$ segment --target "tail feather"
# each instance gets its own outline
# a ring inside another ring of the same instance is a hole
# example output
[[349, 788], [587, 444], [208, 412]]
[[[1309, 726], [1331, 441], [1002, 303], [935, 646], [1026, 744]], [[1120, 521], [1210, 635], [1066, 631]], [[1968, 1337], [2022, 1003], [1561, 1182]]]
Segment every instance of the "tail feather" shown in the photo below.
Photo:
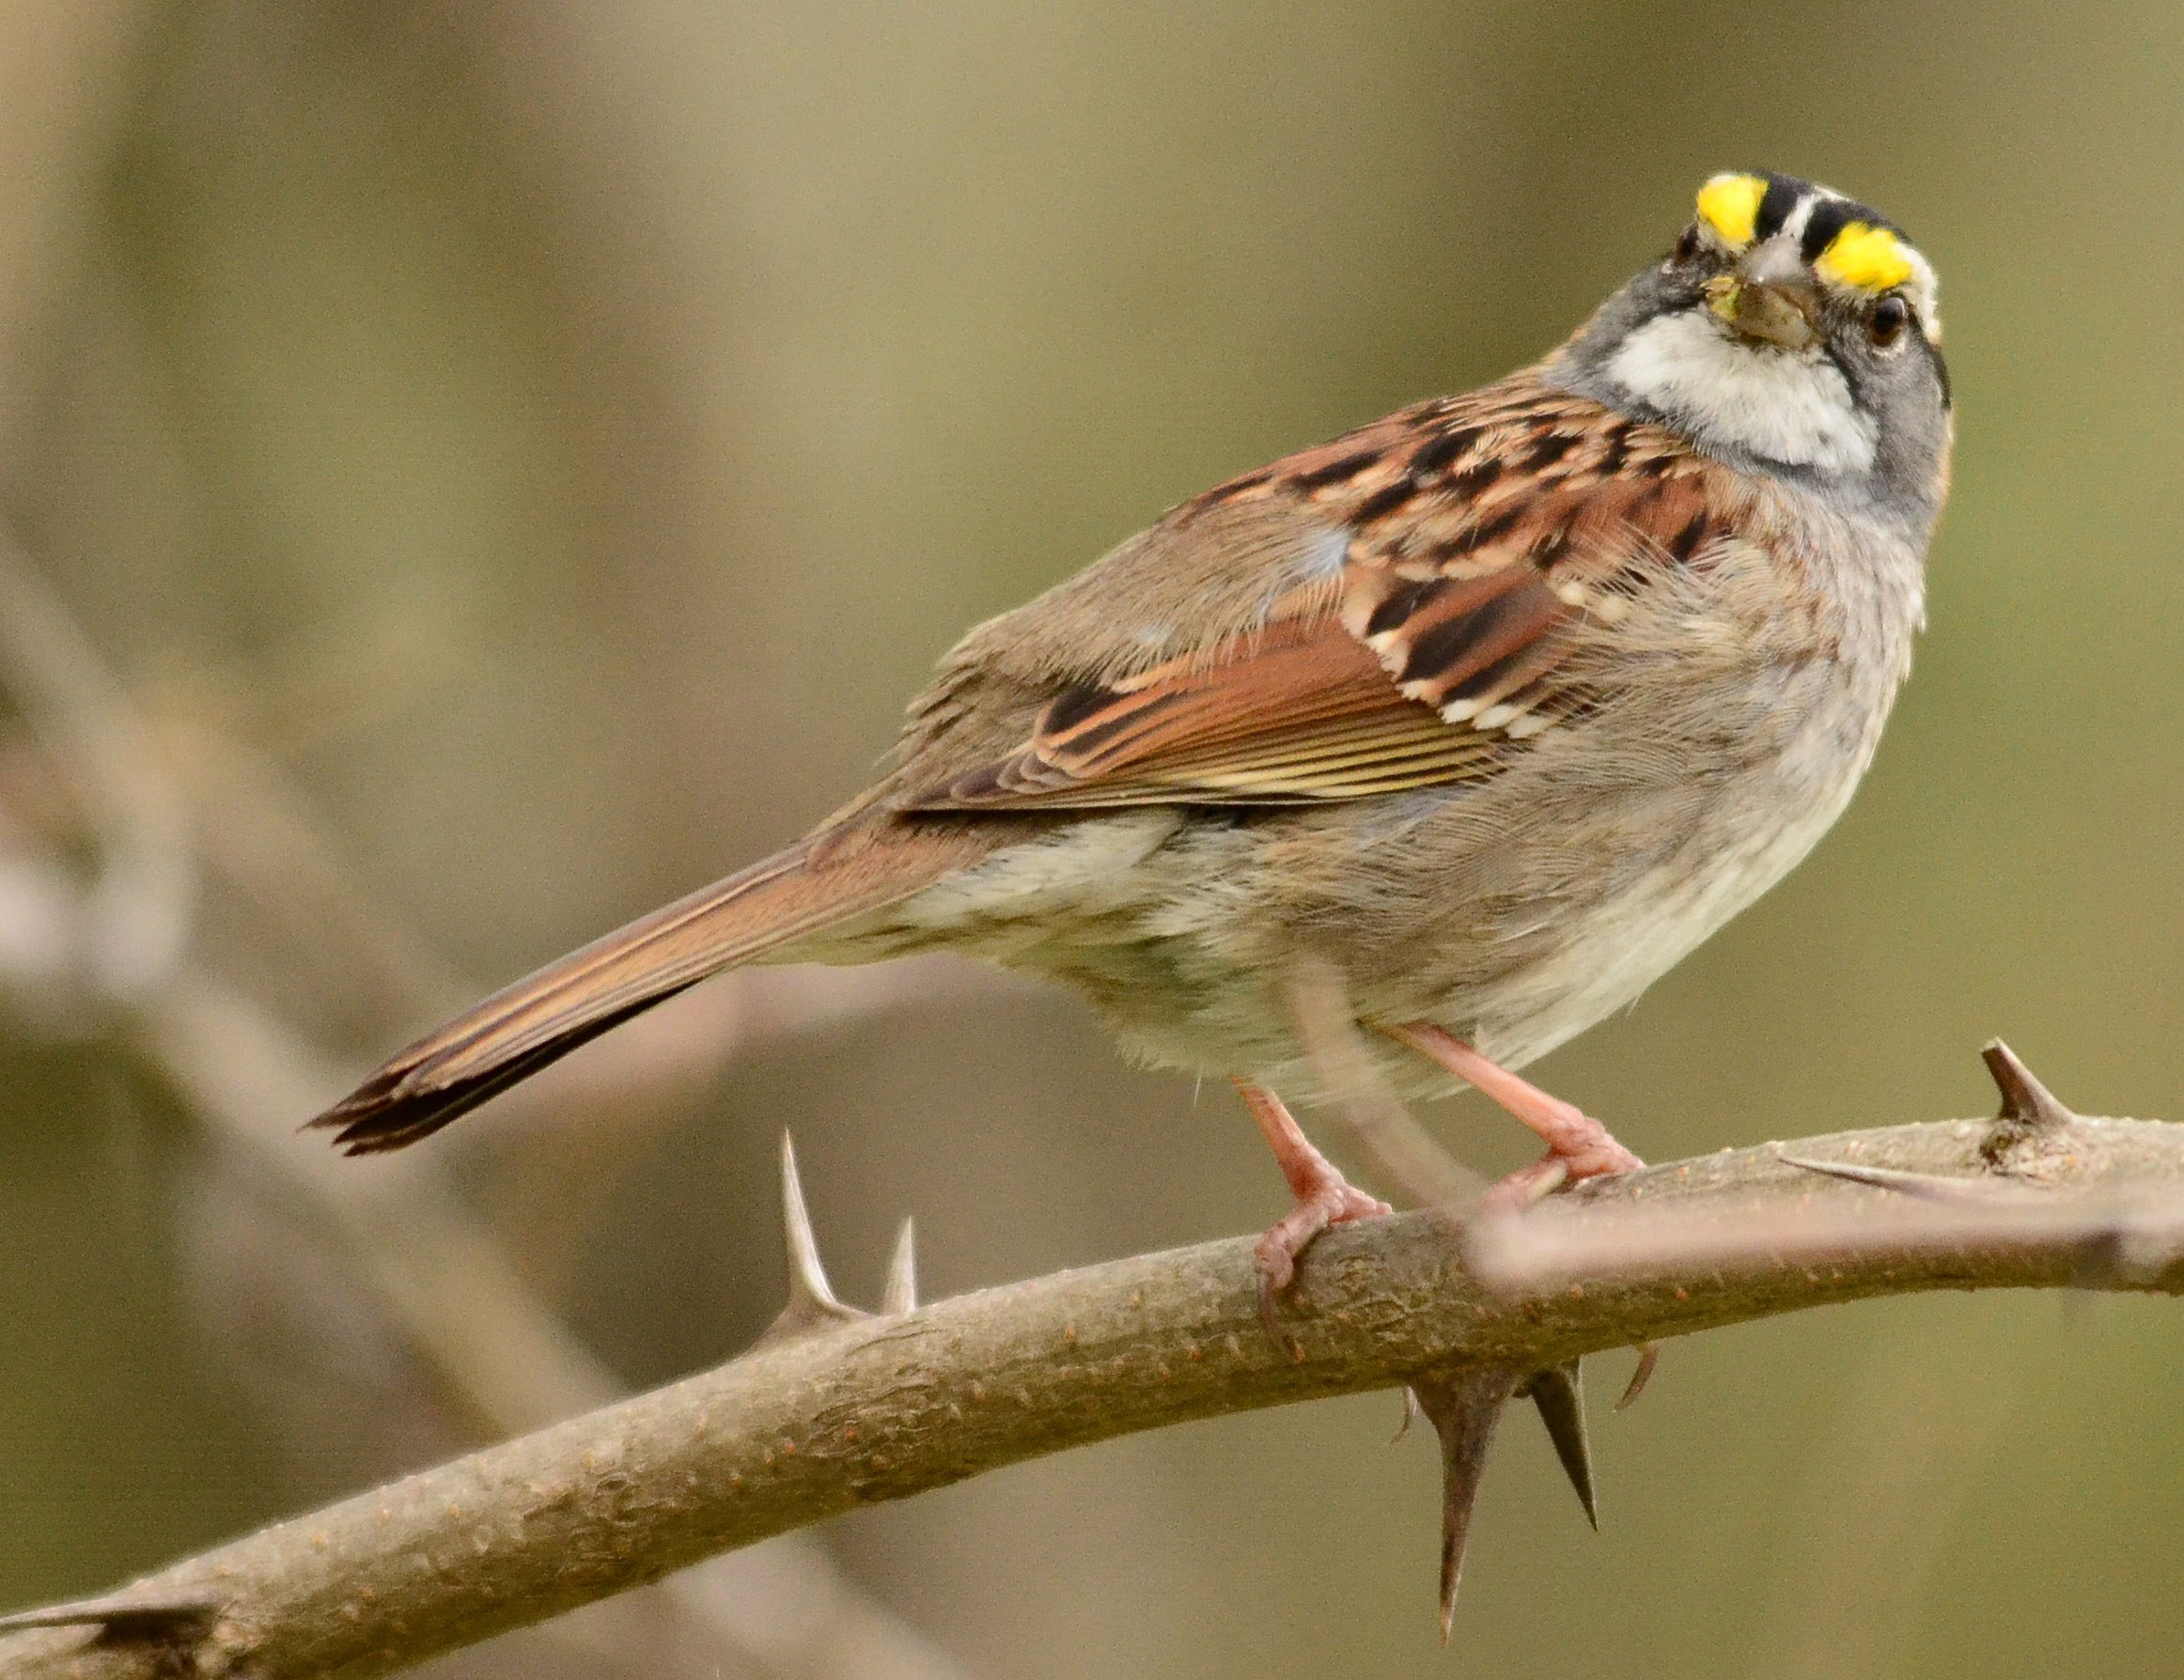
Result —
[[959, 826], [910, 826], [889, 819], [887, 827], [850, 844], [825, 831], [573, 952], [493, 995], [394, 1056], [347, 1097], [308, 1124], [335, 1131], [335, 1143], [351, 1154], [395, 1150], [421, 1139], [584, 1043], [720, 971], [755, 958], [797, 938], [900, 899], [985, 852], [991, 844]]

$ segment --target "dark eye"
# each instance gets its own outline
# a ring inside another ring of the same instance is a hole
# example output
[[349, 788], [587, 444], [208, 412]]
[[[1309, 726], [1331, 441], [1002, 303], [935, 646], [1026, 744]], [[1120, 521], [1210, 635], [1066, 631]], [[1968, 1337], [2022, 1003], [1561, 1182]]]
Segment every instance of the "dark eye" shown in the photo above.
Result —
[[1867, 328], [1870, 342], [1878, 348], [1889, 348], [1900, 338], [1910, 320], [1909, 306], [1900, 296], [1891, 295], [1882, 298], [1875, 304]]
[[1686, 229], [1677, 241], [1674, 253], [1675, 260], [1681, 263], [1691, 262], [1698, 254], [1701, 247], [1701, 237], [1695, 226]]

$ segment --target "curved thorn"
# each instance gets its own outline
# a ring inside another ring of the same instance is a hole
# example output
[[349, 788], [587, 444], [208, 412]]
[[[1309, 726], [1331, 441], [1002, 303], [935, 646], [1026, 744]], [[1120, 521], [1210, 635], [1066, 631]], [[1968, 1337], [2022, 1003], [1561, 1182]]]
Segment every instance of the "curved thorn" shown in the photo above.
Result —
[[1494, 1430], [1519, 1379], [1505, 1366], [1422, 1374], [1412, 1382], [1421, 1411], [1436, 1429], [1442, 1449], [1443, 1493], [1440, 1580], [1439, 1631], [1442, 1644], [1447, 1643], [1475, 1499]]
[[881, 1314], [894, 1315], [913, 1312], [918, 1304], [913, 1220], [907, 1217], [902, 1221], [889, 1265], [881, 1303]]
[[1983, 1048], [1980, 1054], [2000, 1093], [2002, 1103], [1997, 1121], [2021, 1132], [2065, 1127], [2076, 1116], [2050, 1092], [1999, 1037]]
[[1648, 1342], [1637, 1345], [1638, 1361], [1625, 1389], [1613, 1409], [1618, 1412], [1628, 1409], [1644, 1393], [1661, 1359], [1659, 1344]]
[[1534, 1401], [1562, 1465], [1596, 1533], [1599, 1528], [1594, 1479], [1590, 1460], [1580, 1359], [1544, 1369], [1528, 1377], [1521, 1391]]

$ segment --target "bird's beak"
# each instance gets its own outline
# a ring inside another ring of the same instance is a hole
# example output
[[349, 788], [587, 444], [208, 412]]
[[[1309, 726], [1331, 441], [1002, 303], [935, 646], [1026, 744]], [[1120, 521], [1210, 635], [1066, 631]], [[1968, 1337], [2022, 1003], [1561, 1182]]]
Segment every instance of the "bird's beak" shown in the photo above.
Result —
[[1817, 291], [1800, 260], [1764, 246], [1755, 251], [1736, 271], [1709, 281], [1704, 290], [1708, 307], [1739, 334], [1754, 341], [1798, 351], [1816, 342], [1819, 335], [1815, 320], [1819, 303]]

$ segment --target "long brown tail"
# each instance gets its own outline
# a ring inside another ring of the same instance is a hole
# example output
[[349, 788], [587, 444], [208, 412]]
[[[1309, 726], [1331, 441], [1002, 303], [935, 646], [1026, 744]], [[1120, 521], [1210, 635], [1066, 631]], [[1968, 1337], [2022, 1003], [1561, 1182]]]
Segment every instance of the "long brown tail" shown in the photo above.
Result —
[[415, 1143], [577, 1047], [709, 976], [846, 918], [896, 902], [990, 849], [991, 841], [961, 825], [924, 825], [883, 817], [868, 832], [850, 836], [827, 830], [620, 928], [514, 983], [396, 1054], [342, 1101], [308, 1124], [336, 1130], [335, 1143], [351, 1154], [393, 1150]]

